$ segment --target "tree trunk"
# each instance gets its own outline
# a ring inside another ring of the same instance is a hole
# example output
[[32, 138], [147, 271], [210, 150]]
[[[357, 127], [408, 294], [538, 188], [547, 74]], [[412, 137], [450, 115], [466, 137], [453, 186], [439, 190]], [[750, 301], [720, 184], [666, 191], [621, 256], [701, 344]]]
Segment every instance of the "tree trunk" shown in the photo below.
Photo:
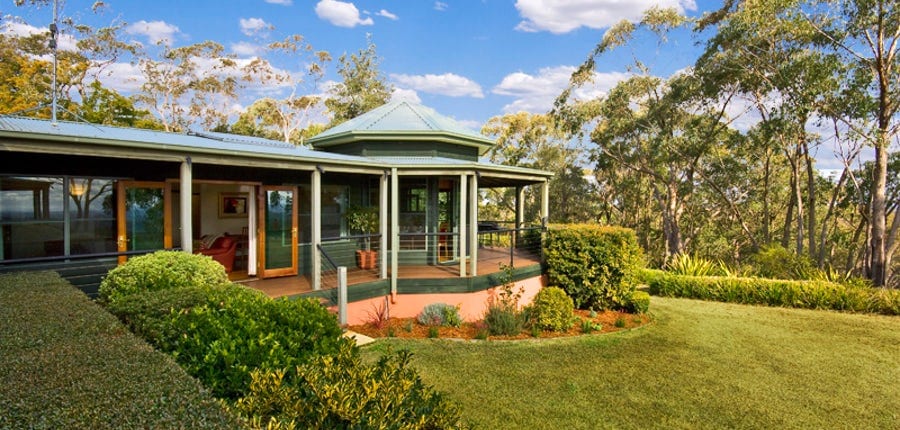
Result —
[[660, 195], [657, 189], [655, 193], [662, 207], [663, 227], [663, 232], [666, 242], [665, 259], [667, 262], [670, 257], [678, 254], [683, 251], [683, 244], [679, 225], [680, 211], [680, 205], [678, 199], [678, 184], [671, 180], [666, 186], [665, 196]]
[[771, 243], [771, 237], [770, 226], [772, 217], [770, 211], [770, 201], [769, 193], [771, 178], [771, 151], [767, 148], [765, 151], [764, 174], [764, 183], [762, 199], [763, 201], [763, 227], [762, 225], [764, 239], [763, 243], [767, 244]]
[[817, 199], [815, 171], [813, 164], [813, 160], [810, 155], [808, 142], [803, 141], [802, 145], [803, 155], [805, 159], [807, 178], [807, 226], [806, 230], [808, 238], [808, 249], [809, 255], [814, 259], [816, 255], [816, 240], [815, 236], [816, 226], [816, 209]]
[[886, 257], [886, 191], [887, 155], [887, 120], [884, 127], [879, 130], [881, 134], [879, 141], [875, 148], [875, 164], [871, 205], [871, 235], [870, 250], [871, 260], [869, 272], [874, 285], [880, 287], [885, 285], [887, 264]]

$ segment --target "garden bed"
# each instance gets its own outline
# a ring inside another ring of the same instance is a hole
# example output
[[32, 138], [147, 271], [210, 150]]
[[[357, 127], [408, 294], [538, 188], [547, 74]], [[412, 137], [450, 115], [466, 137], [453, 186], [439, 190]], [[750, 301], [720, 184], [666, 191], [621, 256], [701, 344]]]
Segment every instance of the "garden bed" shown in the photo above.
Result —
[[[482, 321], [462, 323], [459, 327], [445, 326], [435, 327], [437, 332], [430, 326], [418, 323], [416, 318], [392, 318], [382, 321], [371, 321], [364, 324], [348, 326], [347, 329], [373, 338], [442, 338], [470, 340], [474, 339], [493, 340], [510, 340], [532, 338], [545, 338], [564, 337], [613, 332], [642, 326], [652, 322], [648, 314], [634, 314], [616, 311], [609, 311], [597, 312], [592, 316], [590, 311], [582, 310], [575, 310], [576, 322], [566, 331], [538, 331], [533, 333], [529, 328], [524, 329], [521, 333], [515, 336], [500, 336], [488, 335], [487, 328]], [[593, 323], [593, 328], [586, 328], [585, 320]]]

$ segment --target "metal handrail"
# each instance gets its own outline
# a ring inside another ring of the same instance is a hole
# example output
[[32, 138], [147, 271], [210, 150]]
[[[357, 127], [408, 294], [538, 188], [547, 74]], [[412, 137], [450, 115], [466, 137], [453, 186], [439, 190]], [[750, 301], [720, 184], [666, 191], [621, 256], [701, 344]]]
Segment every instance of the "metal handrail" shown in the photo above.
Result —
[[100, 258], [139, 255], [147, 254], [163, 250], [166, 251], [181, 251], [182, 248], [171, 248], [147, 250], [140, 250], [120, 252], [113, 252], [86, 254], [63, 256], [35, 257], [15, 259], [0, 260], [0, 265], [5, 265], [22, 264], [44, 262], [51, 262], [71, 260], [82, 260]]

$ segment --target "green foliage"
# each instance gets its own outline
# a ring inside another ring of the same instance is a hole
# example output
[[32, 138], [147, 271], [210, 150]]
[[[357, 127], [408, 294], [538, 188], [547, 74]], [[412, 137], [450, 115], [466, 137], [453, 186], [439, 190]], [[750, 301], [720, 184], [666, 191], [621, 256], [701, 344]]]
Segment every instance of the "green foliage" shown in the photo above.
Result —
[[428, 338], [438, 338], [440, 333], [439, 331], [439, 327], [437, 326], [430, 326], [428, 329]]
[[557, 287], [547, 287], [538, 292], [533, 301], [531, 307], [531, 316], [533, 325], [547, 330], [558, 331], [564, 331], [569, 329], [572, 325], [574, 321], [573, 310], [574, 312], [574, 304], [572, 299], [561, 289]]
[[20, 272], [0, 275], [0, 360], [0, 429], [192, 428], [197, 429], [239, 428], [240, 423], [226, 412], [199, 382], [188, 375], [169, 358], [148, 346], [145, 342], [132, 334], [115, 318], [54, 272]]
[[110, 304], [109, 310], [160, 350], [171, 354], [182, 367], [205, 384], [219, 398], [234, 398], [245, 392], [250, 382], [250, 372], [256, 369], [276, 369], [299, 365], [318, 355], [333, 353], [344, 342], [336, 318], [313, 299], [270, 299], [258, 291], [232, 284], [216, 287], [153, 291], [129, 295]]
[[626, 321], [624, 318], [620, 317], [618, 317], [615, 321], [614, 323], [615, 327], [620, 328], [624, 328], [626, 325]]
[[665, 270], [671, 273], [676, 274], [695, 276], [708, 276], [713, 274], [715, 266], [711, 261], [700, 257], [692, 256], [688, 254], [677, 254], [670, 259], [665, 266]]
[[643, 265], [642, 249], [638, 245], [633, 231], [629, 229], [581, 224], [554, 227], [548, 231], [545, 252], [549, 283], [561, 287], [573, 300], [577, 309], [615, 309], [624, 308], [634, 289], [637, 272]]
[[503, 265], [500, 276], [502, 284], [489, 295], [487, 307], [484, 317], [484, 322], [490, 334], [495, 335], [515, 335], [520, 334], [524, 326], [524, 316], [519, 309], [519, 302], [524, 291], [522, 287], [516, 289], [512, 280], [511, 267]]
[[658, 272], [645, 277], [653, 294], [664, 296], [749, 304], [813, 309], [826, 309], [842, 311], [878, 313], [889, 315], [900, 315], [900, 291], [845, 285], [824, 281], [807, 281], [754, 278], [710, 277], [697, 277], [669, 274]]
[[446, 326], [459, 327], [462, 322], [462, 320], [458, 312], [460, 308], [444, 303], [433, 303], [426, 306], [416, 318], [420, 324], [431, 326]]
[[751, 261], [753, 268], [753, 274], [761, 277], [775, 279], [791, 279], [795, 280], [804, 279], [808, 279], [809, 273], [813, 272], [813, 264], [807, 257], [798, 255], [776, 244], [763, 248], [751, 257]]
[[388, 102], [393, 88], [387, 81], [385, 77], [378, 67], [380, 59], [377, 54], [375, 45], [369, 37], [366, 49], [350, 55], [341, 55], [338, 60], [339, 64], [337, 72], [343, 80], [331, 88], [329, 97], [325, 100], [325, 104], [332, 116], [332, 120], [328, 127], [332, 127], [363, 114]]
[[[348, 227], [353, 234], [360, 234], [367, 235], [377, 233], [379, 226], [379, 213], [377, 207], [369, 207], [365, 206], [351, 205], [345, 214]], [[366, 250], [371, 249], [371, 238], [366, 237], [364, 241]]]
[[98, 300], [102, 303], [110, 303], [129, 295], [142, 292], [189, 287], [202, 287], [222, 285], [229, 282], [223, 267], [210, 257], [177, 251], [160, 251], [129, 259], [126, 263], [111, 270], [101, 283], [98, 292]]
[[593, 322], [593, 321], [587, 319], [581, 320], [581, 331], [585, 334], [589, 334], [595, 331], [602, 331], [602, 324]]
[[253, 428], [302, 429], [337, 429], [402, 428], [447, 429], [465, 428], [457, 407], [425, 384], [410, 366], [411, 353], [405, 351], [381, 357], [374, 365], [364, 364], [356, 350], [345, 343], [336, 354], [320, 357], [291, 371], [272, 370], [253, 372], [249, 393], [235, 403], [234, 410], [250, 422]]
[[650, 302], [650, 296], [647, 292], [643, 291], [635, 291], [632, 295], [629, 301], [627, 308], [629, 312], [641, 314], [645, 313], [649, 310]]

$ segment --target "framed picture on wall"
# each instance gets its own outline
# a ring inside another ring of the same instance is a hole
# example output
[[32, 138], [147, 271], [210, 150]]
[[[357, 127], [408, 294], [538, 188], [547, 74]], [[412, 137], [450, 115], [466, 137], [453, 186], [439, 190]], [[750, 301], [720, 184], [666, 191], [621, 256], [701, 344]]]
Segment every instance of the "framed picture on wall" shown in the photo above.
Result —
[[248, 208], [247, 202], [248, 198], [247, 193], [220, 193], [219, 198], [219, 206], [218, 210], [219, 218], [233, 218], [246, 217]]

